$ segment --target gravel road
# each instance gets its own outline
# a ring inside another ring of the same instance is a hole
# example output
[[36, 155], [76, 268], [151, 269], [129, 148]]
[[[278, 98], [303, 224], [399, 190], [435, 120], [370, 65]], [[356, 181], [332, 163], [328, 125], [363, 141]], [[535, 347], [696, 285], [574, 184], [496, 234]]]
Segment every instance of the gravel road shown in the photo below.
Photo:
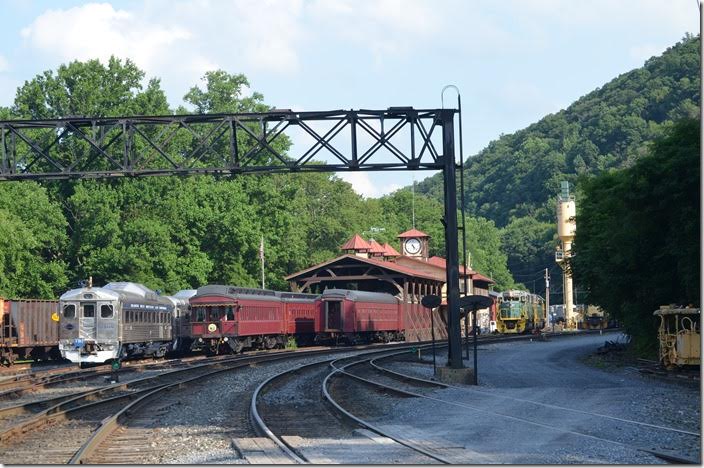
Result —
[[[698, 387], [667, 383], [644, 376], [632, 369], [603, 370], [585, 365], [581, 360], [615, 335], [586, 335], [581, 337], [555, 338], [550, 340], [481, 345], [478, 352], [479, 387], [463, 386], [433, 391], [433, 397], [458, 404], [453, 406], [441, 402], [416, 399], [397, 400], [378, 421], [397, 431], [419, 431], [489, 457], [491, 463], [534, 464], [613, 464], [656, 464], [665, 462], [637, 448], [674, 452], [692, 459], [700, 459], [701, 437], [667, 431], [598, 416], [592, 413], [699, 433], [701, 398]], [[432, 377], [432, 365], [399, 362], [384, 364], [397, 371]], [[438, 363], [444, 362], [446, 356], [439, 353]], [[471, 368], [473, 358], [470, 351], [470, 360], [464, 364]]]

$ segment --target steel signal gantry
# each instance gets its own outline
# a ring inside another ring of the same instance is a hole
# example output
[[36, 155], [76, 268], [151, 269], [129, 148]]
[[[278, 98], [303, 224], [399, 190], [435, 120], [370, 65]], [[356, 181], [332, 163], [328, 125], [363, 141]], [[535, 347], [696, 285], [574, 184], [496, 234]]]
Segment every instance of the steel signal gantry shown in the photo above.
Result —
[[[445, 214], [444, 219], [447, 256], [449, 363], [452, 368], [462, 368], [459, 315], [458, 236], [454, 128], [455, 109], [415, 109], [411, 107], [393, 107], [386, 110], [341, 110], [310, 112], [279, 110], [257, 113], [109, 117], [70, 117], [57, 119], [0, 121], [0, 181], [68, 179], [197, 174], [232, 175], [252, 173], [332, 172], [360, 171], [443, 170]], [[313, 142], [291, 158], [275, 148], [278, 141], [294, 129]], [[332, 161], [327, 163], [314, 160], [326, 153]]]

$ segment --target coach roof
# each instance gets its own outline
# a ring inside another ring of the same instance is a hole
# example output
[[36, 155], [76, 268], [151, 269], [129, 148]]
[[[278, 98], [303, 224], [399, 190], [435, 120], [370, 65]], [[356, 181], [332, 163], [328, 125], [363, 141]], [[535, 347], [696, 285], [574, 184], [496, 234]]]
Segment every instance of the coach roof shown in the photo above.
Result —
[[395, 297], [387, 293], [383, 293], [362, 291], [338, 289], [327, 289], [322, 294], [322, 299], [344, 298], [353, 301], [385, 303], [391, 303], [396, 304], [399, 300]]

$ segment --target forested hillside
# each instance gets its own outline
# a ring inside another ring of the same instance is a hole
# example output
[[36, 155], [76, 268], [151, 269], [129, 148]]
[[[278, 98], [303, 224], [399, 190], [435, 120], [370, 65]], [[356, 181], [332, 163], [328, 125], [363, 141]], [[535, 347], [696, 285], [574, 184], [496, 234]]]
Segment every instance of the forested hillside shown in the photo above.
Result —
[[[493, 220], [502, 230], [502, 248], [508, 257], [509, 268], [519, 282], [541, 277], [540, 268], [554, 265], [555, 231], [555, 199], [563, 179], [579, 186], [580, 180], [618, 168], [629, 167], [647, 153], [649, 144], [677, 120], [697, 117], [699, 113], [700, 61], [699, 56], [700, 38], [688, 36], [659, 56], [649, 59], [644, 66], [624, 74], [581, 98], [564, 110], [547, 116], [529, 127], [493, 141], [479, 153], [467, 159], [465, 169], [466, 190], [464, 195], [468, 213]], [[442, 178], [435, 176], [418, 183], [418, 190], [442, 201]]]
[[[0, 297], [54, 297], [91, 275], [96, 285], [112, 281], [135, 281], [168, 293], [209, 283], [255, 286], [260, 284], [258, 251], [262, 235], [265, 243], [267, 288], [287, 289], [284, 276], [340, 254], [339, 246], [356, 232], [370, 237], [372, 227], [384, 229], [373, 233], [377, 240], [399, 247], [395, 235], [412, 227], [411, 190], [402, 190], [379, 199], [365, 199], [354, 192], [351, 185], [330, 174], [281, 175], [226, 177], [197, 176], [48, 182], [0, 182]], [[143, 86], [145, 74], [131, 62], [113, 58], [105, 65], [96, 60], [66, 64], [53, 71], [46, 71], [21, 85], [11, 108], [0, 108], [0, 119], [53, 118], [68, 116], [162, 115], [189, 113], [187, 109], [170, 107], [158, 79], [151, 79]], [[244, 97], [241, 90], [250, 85], [244, 76], [215, 70], [206, 74], [201, 85], [186, 91], [184, 100], [198, 113], [263, 111], [270, 109], [259, 92]], [[470, 219], [468, 223], [475, 268], [498, 278], [504, 288], [512, 283], [500, 248], [499, 232], [490, 221]], [[432, 235], [431, 254], [444, 255], [441, 202], [416, 195], [416, 227]], [[73, 153], [90, 150], [61, 140], [52, 150], [67, 158]], [[175, 142], [188, 154], [197, 143], [197, 138]], [[272, 144], [284, 154], [291, 144], [283, 137]]]
[[589, 303], [599, 305], [624, 324], [636, 343], [638, 351], [652, 358], [657, 355], [657, 318], [652, 315], [654, 310], [666, 304], [700, 305], [700, 258], [701, 254], [700, 229], [700, 120], [682, 119], [666, 130], [665, 136], [656, 140], [647, 155], [628, 168], [596, 176], [584, 182], [582, 202], [576, 214], [580, 224], [574, 246], [575, 254], [572, 263], [576, 278], [587, 290]]

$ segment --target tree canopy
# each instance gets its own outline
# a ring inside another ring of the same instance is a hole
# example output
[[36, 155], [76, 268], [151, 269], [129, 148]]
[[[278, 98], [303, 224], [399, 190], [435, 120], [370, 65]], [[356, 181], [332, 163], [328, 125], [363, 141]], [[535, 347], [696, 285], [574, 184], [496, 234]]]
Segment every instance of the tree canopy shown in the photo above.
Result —
[[656, 321], [652, 314], [661, 304], [700, 305], [700, 157], [699, 120], [685, 119], [673, 125], [664, 135], [652, 144], [649, 154], [641, 158], [630, 168], [612, 171], [583, 181], [581, 185], [583, 191], [577, 214], [578, 229], [574, 245], [574, 257], [571, 264], [576, 279], [586, 286], [588, 300], [623, 322], [631, 334], [635, 336], [642, 352], [654, 349], [656, 341]]
[[[53, 297], [91, 275], [97, 285], [112, 281], [135, 281], [168, 293], [209, 283], [222, 283], [249, 286], [260, 286], [259, 245], [263, 237], [265, 248], [265, 283], [268, 288], [287, 289], [284, 276], [341, 254], [338, 247], [356, 232], [399, 247], [395, 235], [411, 227], [411, 193], [403, 190], [379, 199], [366, 199], [355, 192], [350, 184], [331, 174], [276, 174], [233, 177], [195, 176], [0, 184], [0, 261], [4, 267], [0, 275], [0, 295]], [[145, 73], [128, 60], [122, 61], [113, 57], [105, 65], [97, 60], [76, 61], [36, 76], [19, 88], [13, 107], [0, 110], [3, 118], [51, 118], [73, 116], [160, 115], [189, 113], [185, 107], [170, 108], [158, 79], [145, 80]], [[255, 112], [270, 110], [260, 93], [250, 92], [247, 77], [218, 70], [206, 73], [201, 83], [189, 89], [183, 100], [198, 113]], [[476, 220], [475, 241], [470, 248], [477, 264], [496, 272], [506, 284], [512, 282], [499, 249], [498, 232], [491, 222]], [[432, 254], [444, 255], [441, 203], [418, 194], [415, 201], [417, 226], [432, 235]], [[55, 149], [64, 160], [89, 148], [61, 142]], [[186, 152], [193, 150], [198, 138], [177, 136], [172, 143]], [[280, 154], [287, 154], [291, 142], [283, 136], [271, 143]]]

